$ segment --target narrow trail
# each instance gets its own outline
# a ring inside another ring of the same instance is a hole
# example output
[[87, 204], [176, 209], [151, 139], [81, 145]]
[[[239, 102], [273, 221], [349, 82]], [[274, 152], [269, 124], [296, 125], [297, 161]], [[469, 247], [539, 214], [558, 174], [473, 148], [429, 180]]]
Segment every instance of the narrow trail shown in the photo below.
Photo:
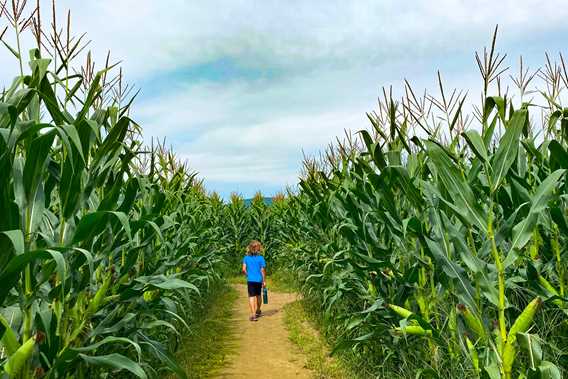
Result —
[[229, 357], [227, 366], [219, 371], [215, 378], [276, 378], [280, 379], [295, 378], [312, 378], [311, 371], [304, 367], [304, 358], [295, 349], [288, 337], [288, 332], [284, 326], [282, 309], [284, 305], [297, 299], [298, 295], [269, 291], [269, 304], [262, 306], [263, 315], [256, 323], [248, 320], [247, 290], [245, 285], [237, 284], [233, 287], [238, 291], [239, 297], [235, 303], [233, 317], [230, 321], [236, 326], [233, 333], [235, 346], [234, 353]]

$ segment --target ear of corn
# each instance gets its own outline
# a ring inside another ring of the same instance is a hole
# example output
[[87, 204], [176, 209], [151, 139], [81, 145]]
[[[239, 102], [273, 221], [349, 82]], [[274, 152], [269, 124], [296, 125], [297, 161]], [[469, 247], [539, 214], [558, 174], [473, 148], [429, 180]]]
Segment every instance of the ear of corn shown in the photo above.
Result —
[[503, 370], [506, 377], [511, 377], [512, 369], [514, 361], [517, 351], [516, 347], [517, 333], [525, 333], [531, 326], [538, 308], [542, 305], [542, 301], [538, 296], [527, 305], [523, 311], [517, 318], [509, 330], [502, 357], [503, 361]]
[[408, 335], [427, 336], [431, 336], [432, 335], [432, 331], [430, 330], [426, 330], [420, 326], [416, 325], [408, 325], [404, 327], [395, 327], [394, 330], [399, 333], [401, 334]]
[[36, 345], [36, 341], [35, 337], [31, 337], [26, 341], [14, 352], [8, 357], [7, 361], [4, 365], [4, 371], [11, 377], [17, 377], [21, 372], [27, 360], [29, 360], [33, 353]]
[[387, 307], [392, 310], [401, 317], [403, 318], [407, 318], [411, 316], [413, 313], [411, 311], [399, 306], [392, 304], [388, 304]]
[[507, 341], [512, 341], [516, 338], [516, 334], [520, 332], [526, 332], [530, 327], [539, 308], [542, 304], [540, 297], [536, 297], [528, 304], [522, 312], [517, 318], [509, 330]]
[[459, 313], [463, 318], [470, 331], [474, 333], [476, 337], [482, 339], [486, 338], [485, 329], [480, 319], [475, 315], [463, 304], [459, 304], [457, 308]]

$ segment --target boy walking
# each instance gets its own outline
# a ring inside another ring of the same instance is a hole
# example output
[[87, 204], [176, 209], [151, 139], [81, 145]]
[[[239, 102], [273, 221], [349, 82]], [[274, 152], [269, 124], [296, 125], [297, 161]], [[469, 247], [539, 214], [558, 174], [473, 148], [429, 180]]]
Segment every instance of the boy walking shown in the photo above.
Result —
[[262, 300], [261, 298], [262, 288], [266, 286], [266, 263], [264, 257], [259, 254], [262, 248], [261, 242], [254, 240], [250, 242], [247, 248], [247, 254], [244, 258], [242, 264], [242, 271], [247, 277], [247, 283], [249, 299], [250, 316], [249, 321], [257, 321], [261, 314], [261, 308]]

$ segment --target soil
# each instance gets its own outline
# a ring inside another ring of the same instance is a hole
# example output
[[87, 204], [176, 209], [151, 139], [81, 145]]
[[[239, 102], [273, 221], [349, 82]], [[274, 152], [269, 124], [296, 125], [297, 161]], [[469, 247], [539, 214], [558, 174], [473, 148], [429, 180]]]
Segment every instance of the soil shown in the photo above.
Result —
[[276, 378], [280, 379], [295, 378], [312, 378], [312, 372], [304, 366], [304, 357], [299, 355], [289, 339], [287, 331], [284, 326], [282, 309], [285, 304], [293, 302], [298, 299], [296, 294], [280, 293], [269, 290], [269, 303], [262, 306], [262, 315], [256, 323], [249, 320], [248, 297], [246, 285], [234, 285], [239, 295], [235, 305], [232, 322], [235, 326], [234, 332], [235, 344], [232, 357], [227, 357], [228, 364], [216, 374], [214, 378]]

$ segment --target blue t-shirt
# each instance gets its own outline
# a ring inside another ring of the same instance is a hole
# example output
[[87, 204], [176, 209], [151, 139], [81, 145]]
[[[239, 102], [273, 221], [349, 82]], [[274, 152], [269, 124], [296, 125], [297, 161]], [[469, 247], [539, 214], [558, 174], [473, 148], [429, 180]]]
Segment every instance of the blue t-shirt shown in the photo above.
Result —
[[247, 282], [255, 282], [260, 283], [263, 281], [262, 278], [261, 268], [266, 268], [266, 263], [264, 257], [261, 255], [248, 255], [244, 257], [243, 262], [246, 266], [247, 276]]

